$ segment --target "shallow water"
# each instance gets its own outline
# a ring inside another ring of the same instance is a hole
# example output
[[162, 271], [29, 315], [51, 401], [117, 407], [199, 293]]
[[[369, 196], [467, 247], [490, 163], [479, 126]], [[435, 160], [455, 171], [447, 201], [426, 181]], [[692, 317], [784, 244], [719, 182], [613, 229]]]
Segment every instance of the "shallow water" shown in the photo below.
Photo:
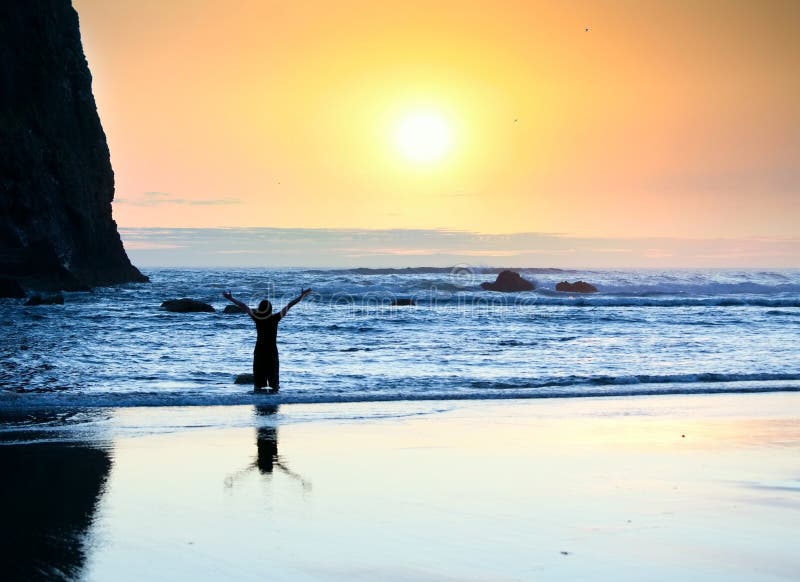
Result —
[[[800, 328], [800, 271], [593, 271], [522, 270], [522, 275], [537, 282], [536, 292], [505, 294], [480, 291], [479, 283], [494, 279], [496, 271], [460, 269], [356, 270], [155, 269], [147, 272], [152, 283], [96, 289], [94, 293], [67, 293], [64, 306], [25, 307], [17, 300], [0, 300], [1, 359], [0, 407], [187, 405], [240, 404], [261, 400], [297, 403], [388, 400], [530, 398], [606, 395], [800, 390], [800, 360], [797, 339]], [[254, 306], [266, 296], [279, 308], [303, 287], [312, 286], [316, 293], [292, 310], [279, 328], [282, 394], [274, 397], [254, 396], [232, 382], [237, 374], [250, 371], [255, 332], [247, 316], [223, 314], [222, 290], [232, 288], [234, 295]], [[190, 297], [212, 303], [218, 313], [173, 314], [159, 309], [163, 299]], [[596, 295], [573, 295], [554, 292], [556, 282], [566, 279], [591, 281], [601, 290]], [[416, 307], [391, 307], [395, 298], [414, 298]]]

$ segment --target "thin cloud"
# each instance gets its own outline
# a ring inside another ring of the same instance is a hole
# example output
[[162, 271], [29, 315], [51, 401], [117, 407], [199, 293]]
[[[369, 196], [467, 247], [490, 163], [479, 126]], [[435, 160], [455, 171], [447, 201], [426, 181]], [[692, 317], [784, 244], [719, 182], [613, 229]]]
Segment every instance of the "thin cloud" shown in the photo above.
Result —
[[125, 248], [128, 250], [155, 250], [176, 249], [185, 248], [185, 245], [180, 245], [132, 240], [132, 241], [125, 241]]
[[212, 199], [192, 199], [176, 197], [169, 193], [154, 191], [144, 192], [141, 198], [133, 199], [123, 198], [119, 198], [114, 201], [115, 203], [133, 206], [150, 207], [165, 205], [211, 206], [232, 205], [241, 204], [241, 199], [233, 197], [228, 197]]

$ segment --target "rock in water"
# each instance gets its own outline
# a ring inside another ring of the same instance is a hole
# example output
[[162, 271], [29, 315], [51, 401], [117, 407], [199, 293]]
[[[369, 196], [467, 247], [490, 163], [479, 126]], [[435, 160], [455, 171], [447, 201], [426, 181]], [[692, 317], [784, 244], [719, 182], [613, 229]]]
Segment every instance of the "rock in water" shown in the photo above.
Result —
[[253, 384], [254, 380], [253, 374], [247, 373], [237, 375], [234, 381], [234, 384]]
[[51, 305], [64, 305], [64, 296], [60, 293], [51, 295], [47, 296], [34, 295], [27, 300], [24, 305], [28, 306]]
[[215, 312], [214, 307], [206, 303], [196, 300], [188, 298], [177, 299], [164, 301], [161, 305], [161, 308], [171, 312], [187, 313], [188, 312]]
[[392, 306], [416, 306], [416, 301], [412, 298], [394, 298], [391, 303]]
[[530, 291], [535, 289], [535, 285], [531, 282], [523, 278], [516, 272], [508, 270], [504, 270], [499, 273], [494, 283], [487, 282], [481, 283], [481, 288], [492, 291], [507, 292]]
[[24, 298], [25, 294], [24, 290], [16, 280], [4, 277], [0, 277], [0, 298]]
[[599, 291], [595, 286], [589, 283], [580, 280], [573, 283], [566, 281], [561, 282], [556, 285], [556, 291], [578, 293], [595, 293]]
[[236, 305], [228, 305], [224, 308], [223, 313], [228, 314], [246, 313], [245, 312], [245, 311]]
[[91, 88], [91, 76], [82, 48], [77, 14], [68, 0], [38, 0], [33, 2], [0, 2], [0, 179], [0, 273], [18, 280], [23, 286], [48, 290], [82, 290], [93, 286], [148, 280], [130, 262], [124, 250], [112, 214], [114, 179], [105, 135], [98, 116]]

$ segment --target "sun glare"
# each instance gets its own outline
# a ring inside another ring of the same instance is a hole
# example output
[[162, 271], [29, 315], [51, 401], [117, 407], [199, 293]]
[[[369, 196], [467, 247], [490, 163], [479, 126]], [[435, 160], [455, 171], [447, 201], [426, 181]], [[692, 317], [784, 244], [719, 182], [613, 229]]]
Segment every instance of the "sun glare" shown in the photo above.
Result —
[[408, 160], [419, 163], [428, 163], [437, 161], [447, 154], [451, 146], [451, 133], [449, 125], [440, 114], [433, 112], [414, 112], [405, 116], [397, 123], [395, 135], [396, 148]]

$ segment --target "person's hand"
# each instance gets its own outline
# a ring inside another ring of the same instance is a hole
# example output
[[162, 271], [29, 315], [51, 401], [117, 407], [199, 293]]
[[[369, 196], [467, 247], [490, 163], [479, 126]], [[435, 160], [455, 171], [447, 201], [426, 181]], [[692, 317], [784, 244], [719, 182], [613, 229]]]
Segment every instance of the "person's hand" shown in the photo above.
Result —
[[228, 290], [222, 292], [223, 297], [229, 300], [233, 299], [232, 298], [232, 295], [230, 291]]
[[311, 288], [303, 289], [301, 287], [301, 297], [304, 297], [312, 292], [312, 290]]

